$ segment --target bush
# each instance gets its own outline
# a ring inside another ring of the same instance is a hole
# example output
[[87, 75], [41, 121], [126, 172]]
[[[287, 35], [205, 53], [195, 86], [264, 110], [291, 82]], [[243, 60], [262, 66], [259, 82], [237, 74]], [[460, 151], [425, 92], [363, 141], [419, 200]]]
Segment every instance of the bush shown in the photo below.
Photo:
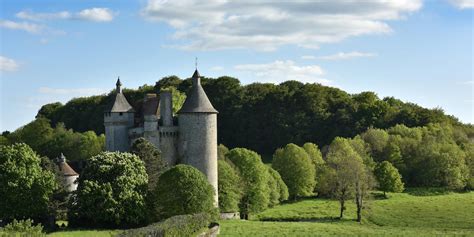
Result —
[[308, 196], [312, 195], [316, 183], [315, 180], [315, 167], [306, 151], [302, 148], [294, 144], [288, 144], [283, 148], [277, 149], [273, 157], [272, 167], [278, 171], [288, 188], [290, 196], [294, 198], [302, 196]]
[[237, 173], [227, 161], [223, 160], [218, 160], [218, 189], [219, 207], [221, 212], [237, 212], [239, 208], [238, 207], [239, 202], [242, 195], [241, 185], [241, 181], [239, 176]]
[[163, 173], [160, 177], [156, 188], [154, 192], [156, 211], [157, 216], [162, 219], [177, 215], [201, 213], [202, 212], [215, 214], [216, 209], [214, 206], [214, 190], [203, 173], [191, 166], [180, 164]]
[[269, 190], [267, 185], [268, 173], [264, 164], [262, 163], [261, 158], [258, 154], [250, 150], [243, 148], [234, 148], [227, 154], [227, 158], [231, 160], [238, 170], [241, 175], [243, 183], [243, 196], [240, 205], [240, 211], [244, 218], [248, 218], [248, 214], [263, 211], [268, 207], [269, 201]]
[[118, 235], [120, 237], [132, 237], [141, 236], [152, 237], [175, 236], [192, 236], [202, 229], [208, 227], [212, 219], [208, 213], [197, 213], [199, 214], [187, 215], [182, 215], [174, 216], [161, 222], [152, 224], [148, 226], [140, 228], [128, 230], [123, 232]]
[[0, 219], [7, 221], [17, 219], [31, 218], [36, 219], [43, 218], [47, 214], [48, 208], [48, 203], [49, 199], [57, 185], [53, 172], [42, 170], [41, 165], [41, 160], [33, 150], [28, 145], [21, 143], [16, 144], [7, 146], [0, 146]]
[[147, 189], [147, 176], [144, 165], [138, 156], [129, 153], [111, 152], [104, 152], [96, 156], [90, 158], [79, 179], [78, 184], [78, 188], [70, 202], [69, 223], [70, 226], [81, 226], [118, 227], [135, 226], [140, 224], [145, 220], [146, 212], [146, 206], [145, 202]]
[[15, 218], [11, 223], [7, 224], [4, 228], [0, 228], [0, 237], [1, 235], [2, 237], [1, 232], [5, 232], [8, 236], [16, 236], [16, 234], [21, 233], [22, 235], [31, 236], [40, 236], [45, 235], [41, 232], [43, 231], [43, 226], [40, 224], [37, 225], [33, 225], [34, 222], [30, 219], [17, 221]]

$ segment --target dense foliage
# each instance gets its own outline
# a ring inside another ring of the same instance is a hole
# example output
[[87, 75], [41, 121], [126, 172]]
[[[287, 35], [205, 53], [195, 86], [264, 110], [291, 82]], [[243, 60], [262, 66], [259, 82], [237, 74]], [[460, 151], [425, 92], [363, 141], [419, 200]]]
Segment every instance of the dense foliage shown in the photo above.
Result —
[[134, 237], [139, 236], [154, 237], [177, 236], [195, 236], [197, 233], [196, 232], [200, 231], [208, 227], [212, 220], [211, 216], [207, 213], [197, 213], [199, 214], [185, 215], [179, 215], [171, 217], [163, 221], [149, 225], [145, 227], [135, 229], [131, 229], [124, 231], [117, 236], [121, 237]]
[[214, 190], [203, 173], [191, 166], [180, 164], [168, 170], [161, 175], [157, 184], [154, 194], [156, 198], [156, 211], [159, 218], [162, 219], [177, 215], [201, 213], [215, 213], [214, 200]]
[[241, 184], [241, 178], [231, 165], [225, 160], [218, 160], [218, 188], [219, 208], [221, 212], [238, 212], [239, 208], [238, 206], [242, 195]]
[[396, 167], [402, 176], [404, 183], [410, 186], [447, 187], [451, 189], [460, 189], [465, 188], [474, 175], [472, 172], [474, 170], [472, 160], [474, 155], [473, 144], [469, 137], [468, 130], [467, 132], [458, 127], [453, 126], [449, 124], [430, 124], [423, 127], [416, 127], [410, 128], [403, 125], [398, 125], [386, 130], [370, 129], [361, 135], [370, 149], [371, 156], [378, 162], [388, 161]]
[[87, 160], [87, 164], [79, 178], [78, 184], [78, 188], [70, 203], [69, 220], [69, 226], [98, 226], [117, 227], [134, 226], [142, 224], [145, 219], [146, 211], [147, 176], [143, 161], [137, 156], [129, 153], [109, 152], [103, 152]]
[[404, 189], [404, 185], [402, 181], [401, 182], [401, 177], [398, 171], [391, 163], [387, 161], [382, 161], [384, 162], [379, 163], [376, 168], [375, 170], [375, 174], [378, 184], [378, 189], [384, 192], [384, 196], [386, 196], [386, 192], [402, 192]]
[[304, 149], [294, 144], [288, 144], [283, 148], [277, 149], [273, 157], [272, 167], [280, 174], [288, 189], [290, 197], [294, 198], [308, 196], [312, 195], [315, 185], [315, 166], [308, 154]]
[[57, 185], [54, 174], [41, 168], [41, 160], [38, 156], [28, 145], [21, 143], [5, 146], [0, 144], [0, 219], [8, 222], [14, 219], [23, 219], [30, 218], [43, 220], [48, 213], [48, 203], [50, 197]]
[[[389, 128], [397, 124], [404, 124], [410, 127], [426, 125], [430, 123], [448, 122], [454, 124], [460, 123], [455, 118], [445, 115], [441, 109], [426, 109], [411, 103], [405, 103], [399, 100], [389, 97], [381, 99], [371, 92], [364, 92], [352, 95], [339, 89], [310, 83], [305, 84], [295, 81], [288, 81], [278, 85], [257, 83], [246, 85], [241, 85], [238, 79], [223, 76], [216, 79], [202, 78], [202, 84], [208, 96], [215, 108], [219, 111], [218, 136], [219, 142], [231, 147], [246, 147], [266, 156], [271, 155], [274, 150], [289, 143], [301, 144], [310, 141], [321, 146], [328, 145], [336, 136], [345, 137], [352, 137], [364, 131], [369, 127], [382, 128]], [[103, 120], [103, 110], [112, 97], [113, 91], [106, 95], [74, 99], [63, 105], [59, 103], [49, 104], [42, 107], [37, 116], [50, 119], [53, 125], [59, 122], [65, 123], [66, 127], [81, 132], [92, 130], [99, 134], [104, 133]], [[187, 92], [191, 85], [190, 79], [182, 80], [174, 75], [158, 81], [155, 87], [145, 85], [135, 90], [129, 89], [123, 89], [124, 93], [128, 100], [135, 108], [139, 108], [146, 93], [153, 93], [162, 88], [175, 87], [182, 92]]]
[[138, 156], [144, 162], [146, 170], [148, 177], [148, 187], [150, 191], [155, 188], [157, 184], [159, 176], [166, 170], [167, 164], [163, 160], [161, 156], [161, 152], [150, 142], [144, 138], [138, 138], [132, 145], [130, 152]]
[[13, 221], [2, 228], [0, 228], [0, 236], [33, 236], [44, 236], [46, 235], [42, 233], [44, 227], [40, 224], [35, 225], [33, 220], [29, 219], [19, 221], [15, 219]]
[[288, 200], [289, 196], [288, 188], [286, 184], [284, 182], [279, 173], [271, 167], [267, 165], [267, 168], [269, 173], [269, 177], [270, 197], [270, 206], [274, 206], [280, 203], [281, 202]]
[[32, 149], [42, 156], [46, 156], [52, 159], [57, 158], [62, 153], [71, 161], [83, 161], [92, 156], [96, 155], [104, 150], [105, 142], [105, 136], [103, 135], [98, 136], [92, 131], [87, 131], [82, 133], [73, 131], [72, 129], [66, 129], [63, 123], [59, 122], [52, 128], [48, 119], [42, 117], [33, 121], [11, 133], [5, 136], [7, 141], [6, 143], [12, 143], [10, 144], [21, 142], [28, 144]]
[[248, 218], [248, 214], [259, 212], [265, 210], [269, 204], [269, 200], [268, 175], [267, 169], [261, 160], [261, 157], [256, 152], [243, 148], [235, 148], [230, 150], [226, 157], [234, 163], [242, 179], [243, 187], [243, 196], [240, 205], [240, 211], [244, 218]]

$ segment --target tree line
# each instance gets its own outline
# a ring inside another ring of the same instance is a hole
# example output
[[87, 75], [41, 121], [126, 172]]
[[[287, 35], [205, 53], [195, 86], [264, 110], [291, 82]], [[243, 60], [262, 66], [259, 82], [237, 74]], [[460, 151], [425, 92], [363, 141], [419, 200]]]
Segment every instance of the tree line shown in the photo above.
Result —
[[[262, 154], [265, 160], [269, 160], [274, 150], [289, 143], [302, 144], [308, 141], [315, 143], [323, 147], [331, 143], [335, 137], [354, 137], [371, 127], [385, 129], [401, 124], [411, 127], [424, 126], [430, 123], [446, 123], [469, 128], [469, 137], [473, 137], [474, 130], [472, 126], [462, 124], [454, 117], [445, 115], [442, 109], [426, 109], [412, 103], [406, 103], [392, 97], [387, 97], [380, 100], [374, 92], [364, 92], [357, 94], [349, 94], [339, 89], [310, 83], [305, 84], [295, 81], [288, 81], [278, 85], [267, 83], [254, 83], [247, 85], [242, 85], [238, 79], [224, 76], [217, 78], [202, 78], [202, 84], [212, 103], [219, 112], [218, 119], [218, 142], [230, 147], [245, 147]], [[37, 114], [37, 118], [46, 118], [50, 120], [52, 127], [61, 122], [69, 129], [79, 132], [85, 132], [91, 130], [98, 134], [104, 133], [103, 118], [103, 112], [107, 105], [113, 97], [114, 90], [107, 94], [73, 99], [64, 105], [57, 103], [44, 105]], [[135, 108], [139, 108], [146, 93], [153, 93], [165, 88], [177, 88], [173, 92], [178, 95], [174, 100], [175, 113], [183, 99], [184, 94], [191, 88], [191, 80], [170, 76], [160, 80], [153, 86], [145, 85], [136, 89], [124, 89], [125, 96]]]

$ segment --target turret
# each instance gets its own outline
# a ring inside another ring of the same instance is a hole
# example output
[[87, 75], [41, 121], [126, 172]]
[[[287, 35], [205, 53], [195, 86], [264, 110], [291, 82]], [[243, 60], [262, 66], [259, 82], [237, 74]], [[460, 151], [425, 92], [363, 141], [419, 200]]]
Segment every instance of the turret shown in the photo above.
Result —
[[128, 132], [129, 128], [133, 127], [134, 123], [134, 119], [135, 111], [129, 103], [122, 92], [121, 83], [119, 77], [116, 84], [116, 92], [109, 104], [104, 112], [104, 121], [106, 140], [106, 151], [129, 151], [129, 139]]
[[162, 90], [160, 93], [160, 116], [161, 124], [159, 128], [160, 142], [160, 146], [161, 154], [163, 159], [169, 166], [176, 165], [177, 161], [177, 146], [176, 146], [178, 138], [178, 129], [173, 123], [172, 99], [172, 95], [170, 91], [166, 90]]
[[77, 188], [77, 183], [75, 182], [79, 176], [68, 164], [65, 157], [63, 153], [61, 153], [57, 160], [57, 162], [61, 176], [61, 180], [62, 184], [66, 191], [71, 192], [75, 191]]
[[181, 159], [181, 163], [192, 165], [205, 174], [210, 184], [214, 187], [215, 193], [215, 205], [218, 205], [217, 187], [217, 124], [217, 110], [213, 107], [201, 85], [200, 75], [197, 68], [192, 77], [192, 87], [180, 111], [178, 120], [179, 124], [179, 154]]

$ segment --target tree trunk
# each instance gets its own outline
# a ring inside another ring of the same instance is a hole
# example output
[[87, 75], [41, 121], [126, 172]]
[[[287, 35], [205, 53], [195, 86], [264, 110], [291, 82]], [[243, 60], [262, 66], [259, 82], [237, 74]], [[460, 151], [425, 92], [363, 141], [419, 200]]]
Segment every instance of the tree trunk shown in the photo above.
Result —
[[357, 222], [359, 222], [360, 224], [361, 220], [361, 216], [362, 202], [362, 197], [359, 196], [356, 198], [357, 202], [356, 200], [357, 206]]
[[338, 218], [342, 219], [343, 218], [343, 214], [345, 207], [344, 205], [345, 203], [344, 199], [340, 199], [340, 217]]

